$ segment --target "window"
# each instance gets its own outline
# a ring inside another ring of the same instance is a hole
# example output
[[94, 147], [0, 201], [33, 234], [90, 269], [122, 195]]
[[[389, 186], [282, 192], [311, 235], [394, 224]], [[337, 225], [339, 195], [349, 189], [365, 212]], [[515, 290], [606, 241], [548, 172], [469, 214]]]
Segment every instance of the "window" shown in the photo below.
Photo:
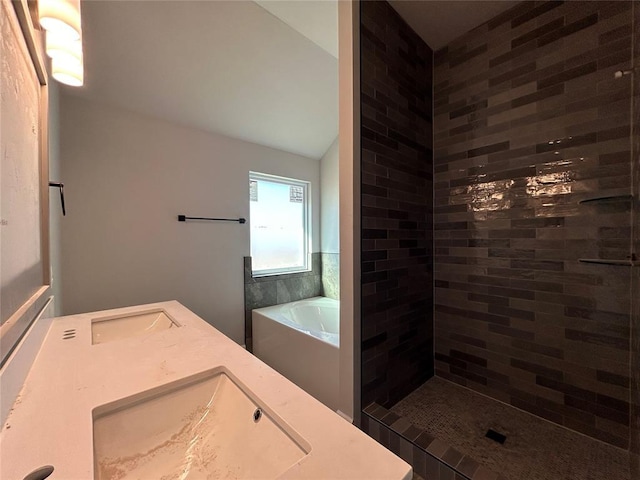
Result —
[[250, 172], [250, 224], [251, 250], [253, 275], [257, 276], [275, 274], [308, 271], [310, 263], [309, 258], [310, 231], [309, 214], [309, 182]]

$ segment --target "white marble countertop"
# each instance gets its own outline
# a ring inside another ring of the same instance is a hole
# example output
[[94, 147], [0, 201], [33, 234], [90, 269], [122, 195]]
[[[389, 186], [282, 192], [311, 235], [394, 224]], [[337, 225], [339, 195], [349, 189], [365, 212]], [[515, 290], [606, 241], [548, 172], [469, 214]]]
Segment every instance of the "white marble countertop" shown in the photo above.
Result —
[[[409, 465], [273, 370], [177, 302], [144, 305], [144, 309], [161, 308], [180, 323], [181, 327], [107, 343], [92, 345], [90, 320], [106, 314], [126, 314], [142, 310], [141, 306], [55, 318], [24, 385], [0, 433], [0, 479], [21, 479], [34, 469], [44, 465], [53, 465], [55, 469], [49, 479], [88, 479], [94, 476], [92, 410], [97, 407], [216, 367], [225, 366], [265, 404], [311, 445], [311, 452], [278, 478], [287, 479], [411, 479], [411, 469]], [[63, 340], [64, 330], [76, 329], [75, 338]]]

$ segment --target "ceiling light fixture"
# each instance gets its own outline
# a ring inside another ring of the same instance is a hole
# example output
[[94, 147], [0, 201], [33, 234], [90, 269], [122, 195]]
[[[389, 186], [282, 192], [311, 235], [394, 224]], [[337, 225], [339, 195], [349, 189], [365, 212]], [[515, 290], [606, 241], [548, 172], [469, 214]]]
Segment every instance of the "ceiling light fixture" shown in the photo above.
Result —
[[75, 87], [83, 86], [84, 81], [84, 71], [82, 62], [77, 62], [74, 60], [69, 61], [69, 57], [54, 57], [51, 62], [52, 68], [52, 77], [58, 81], [67, 85]]
[[67, 85], [76, 87], [84, 85], [84, 78], [80, 0], [39, 0], [38, 5], [40, 24], [46, 30], [45, 43], [46, 54], [51, 58], [51, 74], [54, 79]]
[[52, 32], [47, 32], [45, 46], [46, 54], [51, 58], [61, 58], [66, 63], [71, 64], [75, 63], [82, 64], [82, 47], [81, 38], [71, 41]]
[[39, 0], [38, 7], [39, 20], [42, 27], [49, 32], [53, 32], [55, 35], [72, 40], [78, 40], [81, 36], [81, 23], [80, 0]]

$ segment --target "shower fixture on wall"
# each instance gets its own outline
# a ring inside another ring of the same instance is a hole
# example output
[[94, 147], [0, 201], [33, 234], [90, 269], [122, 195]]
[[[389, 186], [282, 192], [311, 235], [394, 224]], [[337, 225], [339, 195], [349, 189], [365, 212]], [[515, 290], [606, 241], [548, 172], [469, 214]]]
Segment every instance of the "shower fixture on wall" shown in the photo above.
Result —
[[618, 79], [623, 77], [626, 76], [630, 75], [636, 71], [639, 67], [635, 67], [637, 68], [633, 68], [625, 70], [619, 70], [615, 72], [614, 73], [614, 78]]

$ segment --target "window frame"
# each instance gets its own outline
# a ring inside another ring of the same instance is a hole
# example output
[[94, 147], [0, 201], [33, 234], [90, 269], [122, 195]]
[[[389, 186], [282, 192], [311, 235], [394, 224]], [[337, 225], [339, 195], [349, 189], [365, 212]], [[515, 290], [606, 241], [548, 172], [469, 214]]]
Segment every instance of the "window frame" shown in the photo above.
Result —
[[[312, 242], [311, 201], [311, 181], [297, 179], [253, 171], [249, 171], [249, 186], [251, 181], [266, 181], [291, 186], [303, 187], [303, 230], [304, 228], [303, 254], [304, 264], [290, 267], [255, 270], [253, 264], [251, 273], [253, 278], [288, 274], [309, 272], [312, 270], [311, 253]], [[250, 252], [252, 254], [253, 239], [251, 233], [252, 218], [249, 214]], [[249, 201], [251, 202], [249, 191]]]

